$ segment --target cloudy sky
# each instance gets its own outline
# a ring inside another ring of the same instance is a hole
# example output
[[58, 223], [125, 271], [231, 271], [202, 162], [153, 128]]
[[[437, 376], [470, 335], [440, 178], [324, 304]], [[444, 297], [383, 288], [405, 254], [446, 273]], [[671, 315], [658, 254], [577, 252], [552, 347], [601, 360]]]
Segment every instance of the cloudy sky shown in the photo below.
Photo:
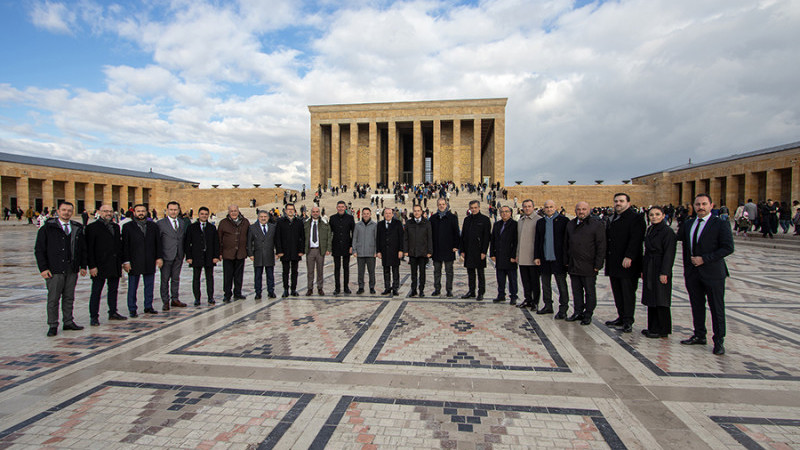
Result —
[[285, 183], [294, 187], [309, 181], [309, 104], [508, 97], [506, 129], [506, 182], [565, 184], [569, 178], [585, 184], [599, 178], [612, 182], [666, 168], [800, 140], [800, 2], [793, 0], [632, 0], [610, 1], [532, 0], [438, 1], [162, 0], [111, 2], [94, 0], [0, 0], [0, 151], [160, 172], [211, 184]]

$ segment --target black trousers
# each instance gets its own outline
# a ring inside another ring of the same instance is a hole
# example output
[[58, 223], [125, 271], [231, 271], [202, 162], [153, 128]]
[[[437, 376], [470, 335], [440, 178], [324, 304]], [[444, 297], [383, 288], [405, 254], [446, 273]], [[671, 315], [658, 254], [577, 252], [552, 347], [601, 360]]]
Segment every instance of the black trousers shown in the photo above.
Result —
[[383, 265], [383, 276], [385, 289], [391, 289], [395, 290], [399, 289], [399, 263], [394, 265], [389, 266]]
[[477, 294], [482, 296], [485, 292], [485, 267], [469, 268], [468, 266], [467, 270], [468, 278], [468, 287], [470, 293], [476, 293], [476, 274], [477, 276]]
[[91, 291], [89, 305], [90, 319], [99, 319], [99, 308], [102, 290], [104, 285], [107, 285], [107, 302], [109, 310], [108, 311], [109, 315], [117, 313], [117, 303], [118, 295], [119, 277], [111, 277], [107, 278], [96, 276], [91, 279], [92, 281]]
[[624, 325], [632, 325], [634, 322], [634, 317], [636, 297], [636, 291], [638, 287], [638, 278], [609, 277], [613, 295], [618, 313], [618, 318], [622, 319]]
[[588, 276], [570, 275], [573, 297], [573, 303], [574, 313], [578, 314], [582, 314], [586, 317], [591, 318], [595, 309], [597, 304], [596, 287], [596, 275]]
[[555, 278], [559, 296], [559, 307], [558, 312], [566, 314], [569, 308], [569, 296], [566, 278], [566, 274], [555, 267], [557, 263], [556, 261], [543, 261], [541, 267], [541, 277], [542, 297], [544, 306], [552, 308], [553, 303], [552, 294], [551, 275]]
[[234, 295], [237, 296], [242, 296], [243, 275], [244, 271], [245, 259], [223, 259], [223, 282], [224, 298], [229, 299]]
[[671, 334], [672, 330], [671, 312], [670, 307], [654, 306], [647, 307], [648, 315], [648, 325], [647, 329], [651, 332], [660, 334], [662, 335]]
[[411, 292], [422, 292], [425, 286], [426, 280], [426, 266], [428, 261], [428, 257], [413, 257], [409, 256], [409, 260], [411, 272]]
[[343, 272], [343, 286], [348, 289], [349, 285], [349, 274], [350, 256], [351, 255], [347, 254], [342, 256], [334, 256], [334, 270], [335, 290], [340, 290], [340, 272]]
[[193, 271], [192, 286], [195, 302], [199, 302], [201, 297], [201, 272], [205, 272], [205, 276], [207, 300], [213, 300], [214, 296], [214, 279], [213, 277], [214, 265], [208, 266], [192, 266]]
[[444, 265], [445, 276], [446, 280], [446, 292], [452, 293], [454, 274], [453, 267], [454, 261], [439, 261], [433, 260], [434, 271], [433, 278], [434, 290], [439, 291], [441, 290], [441, 280], [442, 266]]
[[525, 302], [533, 305], [538, 306], [541, 294], [540, 279], [540, 271], [538, 266], [519, 265], [519, 268], [521, 281], [523, 288]]
[[518, 284], [517, 269], [515, 265], [512, 269], [496, 269], [496, 277], [498, 294], [498, 298], [505, 298], [506, 282], [506, 278], [508, 281], [508, 288], [510, 296], [510, 299], [515, 300], [518, 298]]
[[[282, 279], [283, 287], [284, 291], [296, 291], [297, 286], [298, 272], [298, 267], [299, 261], [295, 260], [282, 260]], [[290, 282], [290, 277], [291, 279], [291, 285]]]
[[695, 271], [692, 273], [687, 273], [685, 277], [685, 282], [690, 302], [692, 312], [694, 331], [694, 335], [704, 339], [707, 335], [706, 320], [706, 311], [705, 306], [708, 302], [712, 323], [713, 339], [715, 343], [723, 344], [726, 331], [726, 325], [724, 301], [725, 283], [725, 279], [720, 279], [706, 280], [702, 278]]

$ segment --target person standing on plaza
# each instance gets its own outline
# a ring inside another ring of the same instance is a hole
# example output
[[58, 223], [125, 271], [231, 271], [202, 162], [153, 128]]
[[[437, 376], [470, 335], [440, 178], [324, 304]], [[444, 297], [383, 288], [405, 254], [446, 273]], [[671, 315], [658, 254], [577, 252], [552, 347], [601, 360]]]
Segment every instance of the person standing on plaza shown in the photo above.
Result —
[[[481, 213], [479, 201], [474, 200], [469, 203], [469, 214], [464, 218], [460, 243], [459, 247], [464, 264], [467, 269], [469, 290], [461, 298], [475, 298], [477, 302], [482, 300], [485, 292], [485, 278], [486, 256], [490, 242], [491, 223], [488, 217]], [[476, 293], [476, 275], [477, 277], [477, 296]]]
[[[747, 212], [747, 216], [751, 223], [756, 225], [754, 231], [758, 231], [757, 221], [759, 209], [757, 204], [753, 202], [752, 198], [749, 198], [744, 206], [744, 211]], [[744, 231], [745, 233], [750, 230], [749, 229]]]
[[606, 322], [606, 326], [621, 327], [623, 332], [630, 333], [634, 322], [634, 317], [638, 280], [641, 273], [642, 248], [646, 225], [643, 216], [637, 213], [631, 208], [630, 197], [625, 193], [619, 193], [614, 196], [614, 215], [608, 223], [606, 233], [607, 241], [605, 274], [609, 277], [618, 315], [616, 319]]
[[537, 311], [541, 294], [540, 279], [540, 267], [535, 265], [534, 251], [536, 238], [536, 226], [541, 217], [535, 212], [534, 203], [531, 199], [525, 199], [522, 203], [522, 214], [519, 219], [517, 227], [518, 234], [517, 249], [517, 262], [524, 294], [524, 301], [518, 306], [523, 307], [529, 307]]
[[304, 223], [304, 233], [307, 274], [307, 288], [306, 296], [313, 295], [315, 276], [316, 273], [316, 279], [317, 291], [320, 296], [325, 295], [323, 287], [324, 277], [324, 257], [330, 255], [332, 234], [329, 224], [322, 220], [319, 206], [313, 206], [311, 209], [311, 217]]
[[377, 223], [371, 219], [371, 209], [366, 207], [361, 210], [361, 218], [355, 225], [353, 235], [353, 255], [357, 258], [358, 274], [358, 289], [356, 294], [364, 294], [364, 281], [365, 267], [369, 274], [369, 288], [370, 294], [376, 294], [375, 288], [376, 280], [375, 274], [376, 254], [376, 243]]
[[297, 288], [298, 270], [298, 265], [304, 254], [305, 248], [304, 227], [303, 223], [296, 215], [295, 205], [290, 203], [284, 207], [285, 217], [278, 221], [276, 233], [276, 243], [277, 255], [280, 259], [282, 263], [282, 275], [283, 293], [282, 298], [287, 298], [291, 292], [291, 296], [298, 296]]
[[223, 303], [229, 303], [233, 297], [233, 300], [242, 300], [246, 298], [242, 292], [245, 259], [247, 255], [247, 237], [250, 225], [249, 221], [241, 215], [237, 205], [229, 205], [228, 210], [228, 215], [219, 222], [218, 229], [220, 248], [220, 258], [223, 263]]
[[554, 319], [566, 319], [569, 306], [569, 295], [566, 281], [566, 277], [563, 246], [566, 227], [569, 221], [565, 216], [559, 213], [553, 200], [546, 200], [543, 206], [544, 216], [537, 222], [534, 252], [534, 264], [540, 268], [543, 306], [536, 314], [550, 314], [554, 313], [553, 306], [551, 280], [551, 276], [555, 278], [559, 296], [559, 308]]
[[385, 208], [383, 211], [384, 220], [377, 223], [376, 242], [377, 257], [382, 260], [383, 274], [384, 284], [385, 288], [381, 295], [398, 295], [399, 285], [399, 269], [400, 263], [403, 257], [403, 247], [404, 231], [400, 220], [395, 220], [393, 212], [391, 208]]
[[[349, 281], [349, 266], [350, 256], [353, 251], [352, 244], [355, 221], [351, 214], [346, 213], [347, 206], [344, 201], [338, 201], [336, 207], [337, 213], [331, 216], [328, 221], [332, 234], [331, 250], [334, 260], [334, 277], [335, 285], [333, 295], [338, 295], [341, 291], [342, 285], [344, 294], [350, 294]], [[340, 279], [340, 272], [343, 272], [342, 276]], [[341, 278], [342, 284], [339, 283]]]
[[690, 338], [680, 341], [685, 345], [706, 345], [706, 318], [705, 306], [707, 302], [711, 315], [714, 347], [713, 352], [716, 356], [725, 354], [724, 341], [726, 329], [724, 298], [725, 290], [725, 281], [729, 274], [724, 258], [734, 252], [734, 242], [729, 224], [710, 214], [712, 199], [706, 194], [698, 194], [693, 201], [696, 218], [688, 220], [679, 231], [678, 240], [682, 241], [685, 284], [689, 297], [692, 312], [694, 332]]
[[48, 291], [47, 298], [47, 320], [49, 328], [46, 336], [57, 336], [59, 314], [59, 302], [61, 307], [63, 330], [80, 330], [84, 328], [75, 323], [73, 315], [74, 295], [78, 277], [86, 275], [87, 259], [86, 244], [83, 225], [76, 221], [70, 220], [74, 211], [74, 206], [68, 202], [62, 202], [57, 211], [58, 217], [46, 221], [45, 225], [38, 230], [34, 248], [35, 257], [40, 274], [44, 280]]
[[[646, 232], [644, 242], [644, 252], [642, 268], [642, 304], [648, 307], [648, 327], [641, 333], [648, 338], [666, 338], [672, 331], [672, 324], [670, 311], [672, 291], [672, 269], [675, 259], [677, 239], [675, 233], [665, 222], [663, 209], [659, 206], [652, 206], [648, 212], [650, 225]], [[720, 221], [727, 224], [729, 220], [719, 217]]]
[[219, 263], [220, 247], [218, 230], [215, 225], [209, 222], [210, 210], [202, 205], [198, 210], [198, 220], [187, 227], [184, 243], [184, 251], [188, 263], [193, 270], [192, 286], [195, 306], [199, 306], [201, 297], [200, 282], [201, 271], [205, 273], [205, 277], [208, 305], [214, 305], [214, 279], [213, 274], [215, 265]]
[[434, 290], [431, 295], [438, 297], [441, 293], [441, 280], [442, 269], [444, 265], [445, 277], [445, 288], [447, 297], [452, 297], [454, 272], [453, 267], [460, 240], [460, 233], [457, 217], [451, 212], [445, 197], [440, 197], [437, 201], [437, 212], [430, 216], [429, 220], [431, 227], [433, 239], [433, 250], [432, 254], [434, 273]]
[[160, 252], [161, 248], [159, 226], [154, 222], [147, 219], [147, 207], [142, 204], [134, 205], [134, 220], [124, 224], [122, 228], [123, 256], [123, 268], [128, 274], [128, 289], [127, 300], [130, 317], [137, 318], [137, 291], [140, 278], [144, 280], [144, 313], [149, 314], [158, 314], [153, 307], [154, 281], [156, 268], [160, 268], [163, 263]]
[[506, 279], [508, 284], [511, 305], [516, 305], [518, 297], [517, 268], [517, 241], [518, 237], [517, 222], [511, 218], [511, 208], [503, 205], [500, 209], [501, 219], [494, 224], [492, 232], [490, 248], [490, 256], [495, 265], [498, 294], [493, 303], [505, 302], [505, 295]]
[[565, 320], [571, 322], [580, 320], [581, 325], [590, 325], [597, 302], [596, 289], [596, 283], [597, 275], [603, 267], [606, 253], [606, 246], [605, 225], [598, 219], [592, 218], [590, 214], [591, 210], [588, 202], [578, 202], [575, 207], [576, 217], [568, 223], [565, 230], [564, 251], [564, 258], [570, 278], [573, 296], [573, 314]]
[[404, 255], [408, 257], [411, 270], [411, 286], [410, 297], [418, 296], [424, 297], [424, 290], [426, 279], [426, 268], [428, 260], [431, 256], [433, 251], [432, 229], [429, 221], [422, 216], [422, 207], [419, 205], [415, 205], [412, 210], [413, 217], [406, 222], [404, 233]]
[[110, 205], [104, 204], [99, 207], [99, 218], [87, 226], [85, 230], [87, 253], [87, 262], [92, 283], [89, 305], [90, 315], [90, 325], [95, 326], [99, 325], [99, 313], [100, 301], [103, 285], [107, 285], [107, 293], [108, 315], [109, 320], [126, 320], [127, 317], [120, 315], [117, 308], [119, 283], [121, 275], [122, 262], [122, 245], [121, 232], [119, 226], [113, 222], [114, 213]]
[[166, 208], [166, 216], [157, 222], [160, 234], [161, 252], [163, 263], [160, 269], [160, 293], [164, 311], [169, 311], [171, 307], [184, 307], [187, 305], [179, 300], [180, 274], [182, 269], [184, 257], [184, 238], [186, 230], [186, 223], [179, 216], [180, 205], [174, 201], [170, 201]]
[[269, 213], [265, 210], [258, 211], [258, 221], [250, 226], [247, 241], [247, 254], [253, 264], [254, 274], [254, 283], [255, 299], [257, 300], [262, 298], [263, 275], [266, 271], [267, 289], [268, 298], [276, 298], [275, 291], [274, 269], [276, 257], [275, 249], [276, 247], [276, 232], [277, 226], [273, 223], [269, 223]]

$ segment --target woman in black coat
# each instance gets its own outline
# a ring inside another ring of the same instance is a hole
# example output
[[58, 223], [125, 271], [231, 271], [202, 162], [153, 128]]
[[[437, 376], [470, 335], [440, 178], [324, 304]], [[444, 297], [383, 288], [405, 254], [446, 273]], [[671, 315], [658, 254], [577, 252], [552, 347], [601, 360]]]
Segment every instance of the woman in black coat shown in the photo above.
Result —
[[642, 334], [649, 338], [665, 338], [671, 333], [672, 329], [670, 308], [672, 291], [672, 269], [676, 252], [676, 235], [673, 231], [664, 221], [664, 213], [660, 206], [653, 206], [648, 214], [651, 225], [646, 232], [644, 242], [645, 252], [644, 250], [642, 277], [643, 281], [642, 304], [648, 307], [648, 328], [642, 331]]

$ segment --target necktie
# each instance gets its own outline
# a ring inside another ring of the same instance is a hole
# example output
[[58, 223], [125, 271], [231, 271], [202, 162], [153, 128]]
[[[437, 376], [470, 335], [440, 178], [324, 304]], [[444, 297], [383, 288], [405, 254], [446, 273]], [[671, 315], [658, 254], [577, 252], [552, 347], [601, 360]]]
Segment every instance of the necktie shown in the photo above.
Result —
[[501, 228], [500, 233], [501, 235], [504, 231], [506, 224], [506, 222], [503, 222]]
[[263, 224], [262, 227], [263, 232], [266, 237], [267, 234], [267, 228], [266, 224]]
[[315, 244], [318, 240], [317, 229], [317, 225], [316, 221], [313, 221], [312, 224], [312, 242], [315, 242]]
[[204, 232], [205, 223], [201, 222], [200, 228], [201, 226], [201, 232]]
[[175, 229], [177, 232], [178, 226], [177, 221], [176, 219], [172, 219], [174, 231]]
[[69, 235], [70, 233], [69, 225], [66, 222], [65, 224], [64, 222], [63, 227], [65, 234]]
[[692, 238], [692, 255], [695, 256], [699, 256], [699, 253], [697, 249], [697, 245], [699, 237], [700, 232], [700, 228], [703, 223], [704, 219], [698, 219], [697, 224], [696, 224]]

